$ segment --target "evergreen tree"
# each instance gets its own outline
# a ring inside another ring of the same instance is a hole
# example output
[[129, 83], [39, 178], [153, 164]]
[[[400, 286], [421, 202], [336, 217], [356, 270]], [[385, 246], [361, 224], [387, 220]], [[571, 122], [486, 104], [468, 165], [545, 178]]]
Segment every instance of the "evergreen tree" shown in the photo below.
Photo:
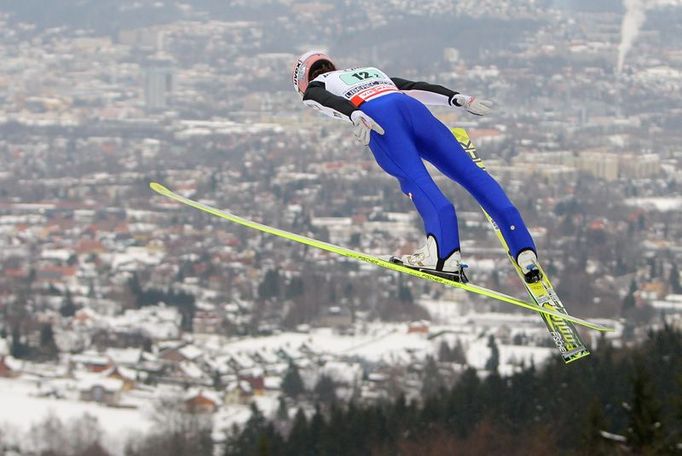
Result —
[[625, 297], [623, 301], [622, 307], [622, 311], [624, 314], [631, 310], [635, 308], [636, 304], [635, 293], [637, 290], [637, 284], [634, 279], [632, 279], [628, 293]]
[[642, 360], [637, 360], [632, 385], [632, 399], [627, 409], [629, 421], [626, 433], [628, 445], [638, 453], [654, 452], [660, 448], [662, 435], [660, 409], [660, 405], [656, 398], [650, 374], [644, 366]]
[[304, 295], [304, 287], [303, 280], [299, 277], [292, 278], [287, 287], [286, 293], [285, 295], [287, 299], [292, 299]]
[[626, 264], [621, 256], [616, 257], [615, 274], [617, 276], [621, 276], [627, 273], [628, 269], [626, 265]]
[[440, 344], [439, 347], [438, 356], [438, 360], [441, 362], [450, 362], [452, 357], [451, 350], [448, 344], [444, 339]]
[[320, 410], [319, 405], [316, 405], [315, 411], [309, 423], [308, 436], [309, 436], [308, 440], [309, 444], [308, 453], [314, 455], [321, 454], [321, 445], [320, 438], [326, 425], [325, 420]]
[[360, 247], [361, 237], [360, 232], [355, 232], [357, 233], [352, 233], [349, 242], [350, 246], [355, 248]]
[[490, 335], [488, 339], [488, 344], [486, 345], [490, 348], [491, 352], [490, 358], [486, 361], [485, 369], [493, 372], [497, 372], [499, 365], [499, 350], [494, 336]]
[[226, 455], [242, 455], [259, 454], [259, 450], [264, 446], [263, 436], [267, 434], [267, 423], [264, 416], [255, 403], [251, 403], [251, 416], [244, 425], [241, 432], [237, 434], [237, 438], [226, 446]]
[[464, 372], [455, 386], [450, 390], [445, 398], [435, 398], [435, 403], [434, 408], [439, 414], [435, 416], [445, 416], [448, 420], [448, 424], [453, 426], [455, 432], [461, 437], [466, 436], [480, 419], [482, 415], [482, 405], [479, 399], [479, 392], [481, 387], [481, 383], [475, 369], [469, 368]]
[[280, 277], [279, 272], [275, 269], [269, 269], [266, 273], [262, 281], [258, 287], [258, 294], [261, 299], [266, 299], [275, 298], [279, 296], [280, 292]]
[[40, 351], [43, 356], [49, 359], [56, 359], [59, 352], [59, 350], [54, 339], [54, 335], [53, 328], [51, 324], [45, 324], [41, 326], [40, 333]]
[[438, 391], [444, 385], [444, 381], [439, 371], [437, 363], [433, 357], [429, 356], [426, 361], [422, 375], [422, 396], [427, 397], [434, 396]]
[[28, 346], [23, 343], [22, 339], [22, 335], [18, 325], [12, 328], [12, 339], [11, 343], [10, 352], [11, 356], [19, 359], [28, 357], [30, 350]]
[[400, 302], [408, 304], [412, 304], [414, 301], [412, 293], [409, 287], [405, 286], [401, 283], [399, 289], [398, 298]]
[[282, 390], [286, 396], [296, 399], [300, 395], [304, 392], [304, 386], [298, 368], [294, 362], [290, 362], [289, 366], [285, 375], [282, 381]]
[[[674, 408], [673, 429], [678, 429], [672, 436], [675, 442], [675, 445], [682, 440], [682, 393], [679, 393], [674, 398]], [[682, 373], [677, 374], [677, 379], [676, 383], [678, 392], [682, 392], [682, 377]]]
[[650, 280], [652, 280], [659, 276], [658, 267], [658, 265], [656, 259], [656, 257], [652, 257], [647, 260], [647, 263], [649, 267], [649, 276]]
[[493, 269], [492, 273], [491, 274], [491, 279], [492, 285], [494, 289], [500, 289], [500, 281], [499, 272], [497, 269]]
[[263, 431], [259, 436], [257, 444], [257, 456], [269, 456], [274, 455], [278, 448], [281, 448], [282, 440], [272, 424], [273, 423], [268, 423]]
[[309, 433], [308, 421], [305, 414], [301, 408], [299, 408], [294, 418], [292, 427], [288, 437], [284, 453], [283, 454], [287, 456], [296, 456], [300, 455], [311, 454], [310, 449], [311, 443]]
[[212, 378], [213, 388], [216, 390], [221, 390], [223, 386], [222, 377], [220, 372], [217, 368], [213, 371]]
[[451, 361], [463, 365], [467, 364], [466, 355], [460, 339], [458, 339], [454, 347], [451, 351]]
[[73, 317], [77, 309], [73, 301], [71, 292], [67, 287], [65, 294], [64, 300], [60, 308], [60, 314], [64, 317]]
[[321, 403], [326, 404], [330, 404], [336, 401], [336, 387], [334, 381], [330, 377], [326, 375], [322, 375], [319, 379], [317, 383], [314, 388], [314, 392], [316, 397]]
[[350, 300], [353, 296], [354, 290], [353, 284], [351, 282], [347, 282], [344, 288], [344, 296], [345, 298]]
[[583, 426], [582, 441], [582, 447], [587, 454], [598, 456], [607, 456], [613, 452], [613, 450], [603, 437], [601, 432], [607, 429], [606, 419], [603, 413], [603, 407], [595, 397], [590, 404], [587, 414], [585, 422]]
[[136, 308], [140, 308], [142, 305], [143, 294], [144, 294], [137, 272], [133, 272], [132, 277], [128, 281], [128, 287], [130, 291], [134, 298], [134, 304]]
[[278, 407], [276, 415], [277, 419], [283, 421], [287, 421], [289, 418], [288, 408], [286, 402], [286, 400], [284, 396], [279, 396], [278, 401]]
[[682, 294], [682, 287], [680, 284], [679, 270], [678, 272], [677, 263], [673, 262], [669, 278], [669, 283], [671, 288], [671, 292], [675, 294]]

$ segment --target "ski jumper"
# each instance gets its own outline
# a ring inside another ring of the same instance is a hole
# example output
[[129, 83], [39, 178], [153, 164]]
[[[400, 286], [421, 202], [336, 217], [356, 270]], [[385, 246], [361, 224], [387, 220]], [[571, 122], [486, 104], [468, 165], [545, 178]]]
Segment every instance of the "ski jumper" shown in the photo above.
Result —
[[474, 163], [448, 128], [429, 111], [425, 104], [453, 105], [454, 95], [459, 94], [442, 86], [390, 77], [373, 66], [333, 71], [319, 76], [311, 81], [303, 97], [304, 103], [331, 117], [348, 120], [353, 111], [360, 109], [375, 120], [386, 132], [381, 136], [372, 130], [369, 147], [381, 168], [398, 180], [402, 191], [410, 197], [423, 220], [425, 232], [436, 239], [439, 258], [444, 259], [460, 248], [460, 242], [455, 208], [434, 182], [422, 160], [427, 160], [445, 175], [465, 188], [492, 218], [500, 229], [515, 259], [522, 250], [536, 250], [535, 245], [519, 212], [493, 177]]

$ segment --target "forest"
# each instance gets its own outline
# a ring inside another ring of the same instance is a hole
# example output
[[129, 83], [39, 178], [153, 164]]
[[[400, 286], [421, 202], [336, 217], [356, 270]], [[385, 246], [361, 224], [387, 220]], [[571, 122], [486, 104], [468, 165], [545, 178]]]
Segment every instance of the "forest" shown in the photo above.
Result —
[[667, 326], [650, 334], [644, 343], [635, 347], [615, 348], [604, 340], [589, 359], [567, 366], [560, 361], [552, 361], [540, 370], [531, 364], [511, 377], [501, 377], [493, 372], [483, 378], [473, 369], [466, 370], [452, 388], [441, 388], [419, 402], [409, 402], [402, 397], [380, 404], [319, 404], [312, 414], [298, 409], [286, 427], [280, 418], [270, 422], [254, 407], [250, 421], [228, 440], [224, 455], [349, 455], [354, 454], [393, 455], [573, 454], [577, 455], [654, 454], [682, 454], [682, 332]]
[[[451, 386], [431, 379], [421, 398], [409, 401], [403, 396], [377, 403], [344, 402], [337, 399], [332, 380], [324, 377], [312, 391], [306, 391], [300, 377], [291, 368], [283, 380], [284, 397], [275, 416], [267, 417], [253, 403], [249, 420], [241, 427], [233, 427], [223, 439], [216, 439], [210, 414], [188, 412], [178, 400], [156, 404], [154, 432], [128, 439], [123, 450], [126, 456], [157, 454], [178, 456], [217, 455], [231, 456], [416, 455], [424, 456], [449, 455], [669, 455], [682, 454], [682, 331], [665, 325], [659, 330], [650, 332], [644, 342], [630, 347], [615, 347], [603, 339], [590, 357], [568, 366], [556, 359], [541, 368], [530, 364], [512, 376], [502, 377], [492, 368], [487, 371], [465, 370]], [[49, 417], [32, 427], [28, 436], [37, 450], [29, 453], [44, 456], [107, 456], [116, 453], [104, 443], [102, 429], [94, 417], [87, 416], [65, 424], [53, 415]], [[0, 431], [0, 449], [12, 454], [23, 454], [18, 449], [3, 445], [4, 437]], [[424, 375], [433, 377], [433, 372], [424, 368]], [[302, 406], [284, 406], [287, 402]]]

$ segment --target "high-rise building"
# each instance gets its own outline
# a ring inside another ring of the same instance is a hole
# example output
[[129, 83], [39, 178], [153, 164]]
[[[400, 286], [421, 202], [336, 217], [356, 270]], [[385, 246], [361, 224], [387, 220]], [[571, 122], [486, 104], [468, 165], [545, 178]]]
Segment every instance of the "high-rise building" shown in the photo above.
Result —
[[145, 74], [145, 105], [148, 110], [160, 110], [168, 107], [169, 97], [173, 89], [173, 74], [170, 66], [162, 65], [156, 65], [148, 68]]
[[619, 176], [619, 164], [618, 155], [613, 153], [593, 151], [587, 151], [580, 154], [577, 163], [579, 169], [588, 173], [600, 179], [611, 181], [617, 180]]

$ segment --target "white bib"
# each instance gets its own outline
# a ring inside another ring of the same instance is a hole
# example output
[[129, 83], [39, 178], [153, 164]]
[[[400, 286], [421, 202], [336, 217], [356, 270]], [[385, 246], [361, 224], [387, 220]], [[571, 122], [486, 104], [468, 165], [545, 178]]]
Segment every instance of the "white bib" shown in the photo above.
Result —
[[392, 92], [398, 91], [397, 87], [387, 75], [380, 70], [374, 67], [360, 67], [334, 71], [323, 74], [314, 79], [314, 81], [324, 82], [326, 90], [338, 96], [344, 97], [356, 106], [360, 106], [364, 102]]

